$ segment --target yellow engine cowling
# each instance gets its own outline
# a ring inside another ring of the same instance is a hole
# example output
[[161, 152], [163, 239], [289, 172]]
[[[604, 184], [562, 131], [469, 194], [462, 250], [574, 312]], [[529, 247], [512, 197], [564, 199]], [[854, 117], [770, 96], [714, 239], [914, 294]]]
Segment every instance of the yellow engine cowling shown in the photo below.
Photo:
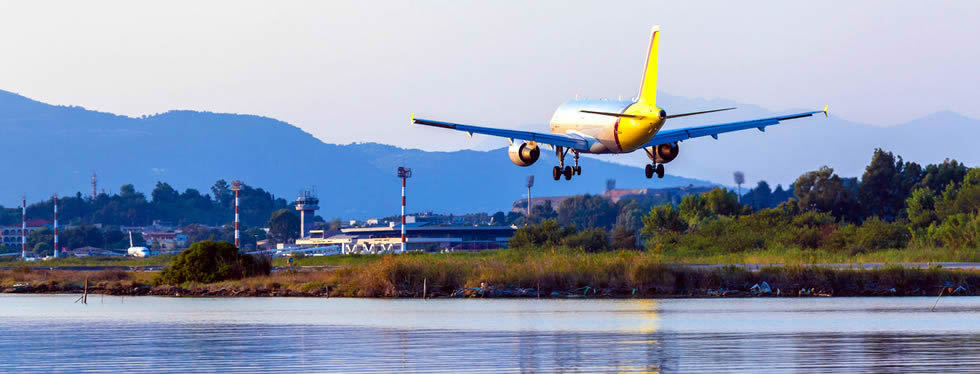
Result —
[[521, 143], [513, 143], [508, 149], [509, 158], [516, 165], [524, 167], [529, 166], [536, 162], [540, 156], [540, 148], [536, 142], [523, 142]]
[[679, 147], [678, 143], [672, 143], [670, 144], [660, 144], [656, 146], [647, 148], [647, 154], [650, 159], [656, 163], [661, 163], [659, 164], [667, 163], [675, 159], [678, 155], [679, 151]]

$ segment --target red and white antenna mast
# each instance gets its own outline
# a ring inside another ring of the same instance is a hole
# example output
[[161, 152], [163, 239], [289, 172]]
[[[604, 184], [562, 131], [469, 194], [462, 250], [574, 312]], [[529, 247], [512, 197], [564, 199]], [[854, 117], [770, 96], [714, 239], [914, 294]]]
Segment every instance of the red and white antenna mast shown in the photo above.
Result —
[[239, 218], [239, 192], [241, 188], [242, 183], [238, 180], [234, 180], [231, 184], [231, 188], [235, 194], [235, 207], [234, 226], [235, 234], [234, 232], [235, 247], [240, 249]]
[[406, 237], [406, 219], [405, 215], [406, 203], [406, 180], [412, 176], [412, 170], [409, 168], [399, 167], [397, 171], [397, 176], [402, 179], [402, 184], [401, 193], [402, 197], [401, 206], [401, 252], [405, 252], [407, 240]]
[[26, 196], [23, 196], [22, 199], [22, 258], [26, 259], [27, 255], [26, 248], [26, 237], [27, 233], [26, 226]]
[[59, 255], [58, 234], [58, 197], [56, 193], [53, 196], [53, 208], [54, 210], [53, 215], [54, 241], [54, 249], [53, 256], [58, 259]]

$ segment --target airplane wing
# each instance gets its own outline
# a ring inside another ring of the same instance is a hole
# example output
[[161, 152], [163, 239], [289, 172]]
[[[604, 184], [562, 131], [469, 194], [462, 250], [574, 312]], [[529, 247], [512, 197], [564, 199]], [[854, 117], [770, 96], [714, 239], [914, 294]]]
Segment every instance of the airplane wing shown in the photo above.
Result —
[[456, 130], [465, 132], [471, 135], [475, 133], [508, 138], [509, 140], [518, 139], [528, 141], [532, 141], [545, 144], [579, 150], [585, 150], [589, 147], [585, 139], [571, 135], [565, 135], [524, 131], [501, 129], [468, 125], [423, 119], [415, 118], [413, 114], [412, 119], [413, 124], [425, 125]]
[[813, 111], [774, 117], [753, 120], [678, 129], [665, 130], [658, 133], [647, 143], [642, 147], [649, 147], [661, 144], [672, 143], [689, 139], [706, 136], [710, 136], [717, 139], [719, 134], [755, 128], [761, 131], [765, 131], [765, 127], [775, 125], [785, 120], [808, 117], [818, 113], [828, 114], [828, 108], [826, 105], [823, 111]]

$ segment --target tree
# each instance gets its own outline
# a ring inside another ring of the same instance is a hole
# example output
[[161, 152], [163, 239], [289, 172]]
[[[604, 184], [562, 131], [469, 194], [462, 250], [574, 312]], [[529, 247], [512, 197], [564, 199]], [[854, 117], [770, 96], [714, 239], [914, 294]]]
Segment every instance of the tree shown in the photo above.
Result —
[[609, 241], [605, 230], [600, 228], [594, 229], [587, 229], [577, 233], [564, 237], [562, 243], [568, 247], [573, 248], [578, 248], [591, 253], [601, 252], [609, 250]]
[[980, 168], [972, 168], [968, 172], [958, 188], [954, 183], [948, 184], [942, 195], [936, 202], [936, 212], [938, 219], [942, 220], [950, 216], [958, 214], [976, 214], [980, 209]]
[[741, 211], [741, 205], [738, 201], [738, 196], [734, 193], [722, 188], [715, 188], [702, 196], [704, 197], [705, 205], [713, 214], [718, 215], [733, 216], [739, 214]]
[[53, 242], [53, 238], [54, 234], [52, 228], [43, 227], [32, 231], [28, 234], [27, 241], [27, 248], [35, 248], [41, 243], [46, 243], [48, 247], [43, 247], [49, 249], [50, 249]]
[[909, 227], [912, 232], [924, 229], [937, 220], [937, 216], [935, 210], [935, 194], [928, 188], [918, 188], [912, 192], [906, 201], [906, 210], [909, 221]]
[[577, 233], [574, 228], [560, 226], [557, 221], [553, 219], [548, 219], [537, 225], [530, 225], [519, 228], [509, 242], [510, 248], [524, 248], [538, 246], [557, 246], [562, 244], [564, 238]]
[[502, 211], [498, 211], [491, 216], [491, 223], [494, 225], [503, 225], [507, 224], [507, 217]]
[[969, 169], [963, 164], [955, 160], [950, 161], [948, 158], [946, 161], [940, 164], [931, 164], [926, 166], [922, 173], [922, 178], [916, 187], [928, 188], [934, 192], [939, 193], [946, 188], [947, 185], [951, 183], [958, 185], [963, 181]]
[[210, 189], [211, 190], [211, 194], [221, 207], [230, 207], [233, 199], [234, 195], [230, 188], [231, 187], [228, 182], [223, 179], [219, 179]]
[[554, 210], [550, 200], [545, 200], [543, 204], [533, 205], [531, 211], [531, 217], [523, 217], [525, 223], [538, 224], [550, 219], [555, 219], [558, 217], [558, 213]]
[[858, 188], [858, 200], [865, 217], [876, 216], [889, 220], [897, 219], [905, 206], [905, 201], [914, 186], [920, 181], [921, 167], [914, 163], [905, 163], [900, 156], [896, 158], [891, 152], [886, 152], [881, 149], [876, 149], [871, 162], [866, 168]]
[[558, 210], [558, 222], [564, 225], [572, 225], [576, 227], [584, 229], [601, 228], [606, 229], [612, 227], [616, 220], [618, 209], [613, 205], [609, 199], [598, 195], [591, 195], [587, 194], [582, 196], [574, 196], [564, 200], [560, 204]]
[[769, 203], [769, 207], [774, 207], [793, 198], [793, 192], [795, 188], [795, 185], [791, 184], [788, 188], [784, 190], [781, 184], [777, 184], [777, 187], [771, 193]]
[[244, 277], [263, 275], [268, 275], [271, 270], [271, 263], [265, 258], [259, 258], [245, 254], [240, 254], [235, 246], [230, 242], [203, 241], [194, 244], [189, 248], [183, 251], [164, 269], [156, 280], [157, 284], [170, 284], [175, 285], [190, 282], [211, 283], [231, 279], [240, 279]]
[[671, 205], [666, 204], [652, 208], [648, 215], [643, 218], [643, 237], [648, 238], [660, 233], [669, 231], [674, 232], [681, 232], [686, 230], [688, 226], [678, 210]]
[[641, 229], [642, 225], [642, 219], [645, 214], [643, 206], [638, 201], [630, 199], [621, 199], [617, 204], [619, 207], [619, 213], [616, 218], [615, 226], [624, 230], [635, 233]]
[[770, 199], [773, 192], [767, 182], [763, 180], [758, 182], [756, 187], [751, 190], [747, 194], [750, 200], [750, 206], [756, 211], [768, 208], [770, 208]]
[[274, 242], [281, 243], [286, 243], [299, 237], [300, 224], [298, 215], [287, 209], [281, 209], [272, 213], [268, 223], [269, 231], [269, 235]]
[[38, 242], [33, 246], [33, 251], [36, 255], [44, 257], [45, 256], [49, 256], [53, 254], [52, 244], [45, 242]]
[[856, 202], [854, 196], [854, 182], [847, 182], [834, 173], [833, 169], [823, 165], [819, 170], [809, 172], [799, 177], [794, 184], [794, 194], [798, 200], [799, 208], [804, 211], [809, 210], [815, 210], [819, 212], [829, 212], [839, 219], [846, 219], [855, 220], [859, 219]]
[[685, 220], [691, 223], [695, 223], [713, 217], [711, 210], [707, 207], [707, 202], [701, 194], [691, 194], [683, 197], [679, 206], [679, 215]]
[[611, 245], [613, 249], [637, 249], [636, 231], [626, 228], [627, 227], [617, 225], [613, 231], [611, 239]]

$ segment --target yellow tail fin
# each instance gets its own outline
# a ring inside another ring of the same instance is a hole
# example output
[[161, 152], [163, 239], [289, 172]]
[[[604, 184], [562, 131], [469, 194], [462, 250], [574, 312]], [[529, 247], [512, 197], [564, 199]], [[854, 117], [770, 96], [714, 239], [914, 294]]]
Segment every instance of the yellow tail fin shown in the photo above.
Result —
[[644, 102], [650, 105], [656, 105], [657, 81], [658, 51], [660, 26], [658, 25], [653, 27], [650, 42], [649, 50], [640, 90], [638, 101]]

